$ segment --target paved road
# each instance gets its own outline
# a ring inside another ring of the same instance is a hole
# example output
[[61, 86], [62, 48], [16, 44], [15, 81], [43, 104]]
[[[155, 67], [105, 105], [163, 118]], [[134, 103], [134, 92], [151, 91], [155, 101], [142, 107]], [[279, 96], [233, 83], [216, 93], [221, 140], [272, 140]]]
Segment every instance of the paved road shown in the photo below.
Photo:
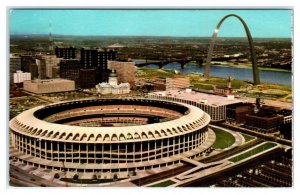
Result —
[[10, 164], [10, 181], [13, 185], [20, 186], [40, 187], [62, 186], [42, 178], [35, 175], [31, 174], [26, 171], [25, 171], [20, 168]]

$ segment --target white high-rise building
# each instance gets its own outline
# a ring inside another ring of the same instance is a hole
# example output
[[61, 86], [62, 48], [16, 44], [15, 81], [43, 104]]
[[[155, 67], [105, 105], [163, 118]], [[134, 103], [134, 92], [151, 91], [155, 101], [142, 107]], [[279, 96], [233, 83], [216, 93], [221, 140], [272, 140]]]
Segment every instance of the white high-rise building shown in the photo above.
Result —
[[18, 56], [11, 54], [10, 55], [9, 69], [10, 71], [10, 82], [13, 82], [13, 72], [14, 74], [17, 70], [21, 70], [21, 58]]
[[23, 81], [27, 80], [31, 80], [31, 73], [25, 72], [23, 72], [19, 70], [17, 71], [15, 71], [17, 72], [13, 74], [14, 79], [14, 83], [23, 83]]
[[46, 68], [46, 77], [49, 78], [53, 78], [53, 72], [52, 74], [53, 67], [57, 67], [61, 59], [56, 57], [56, 55], [46, 55], [42, 56], [43, 58], [44, 60], [45, 58]]

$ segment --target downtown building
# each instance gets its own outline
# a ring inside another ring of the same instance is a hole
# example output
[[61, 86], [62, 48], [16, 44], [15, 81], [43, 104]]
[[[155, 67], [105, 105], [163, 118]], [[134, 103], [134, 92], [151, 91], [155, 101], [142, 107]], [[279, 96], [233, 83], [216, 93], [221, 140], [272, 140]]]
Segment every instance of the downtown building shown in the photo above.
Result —
[[31, 80], [31, 73], [19, 71], [16, 71], [16, 73], [13, 73], [14, 81], [14, 83], [22, 83], [26, 80]]
[[[85, 74], [87, 72], [85, 71], [79, 71], [83, 73], [80, 77], [80, 82], [85, 81], [92, 77], [95, 77], [95, 81], [93, 85], [93, 87], [98, 83], [103, 82], [107, 82], [110, 71], [108, 69], [108, 60], [115, 60], [116, 58], [116, 51], [109, 50], [109, 51], [104, 50], [100, 49], [82, 48], [80, 51], [80, 56], [81, 68], [83, 69], [94, 70], [94, 71], [93, 75], [89, 75]], [[88, 86], [86, 84], [82, 83], [80, 83], [80, 85], [84, 86]], [[90, 78], [83, 78], [87, 75]]]
[[26, 72], [30, 72], [30, 66], [36, 64], [35, 61], [36, 56], [34, 55], [26, 54], [24, 54], [20, 56], [21, 58], [21, 71]]
[[42, 80], [38, 79], [36, 80], [28, 80], [23, 82], [24, 90], [32, 93], [39, 94], [55, 93], [59, 92], [74, 91], [75, 89], [75, 82], [70, 80], [62, 79], [44, 79]]
[[292, 127], [288, 128], [285, 126], [288, 124], [292, 124], [292, 112], [291, 110], [283, 109], [276, 107], [264, 105], [256, 112], [250, 113], [246, 115], [246, 119], [245, 126], [246, 127], [253, 130], [264, 133], [272, 133], [280, 130], [281, 131], [287, 131]]
[[160, 78], [156, 78], [154, 82], [152, 83], [147, 84], [150, 85], [152, 84], [153, 86], [153, 90], [156, 91], [165, 91], [166, 89], [166, 78], [162, 78], [158, 77]]
[[227, 118], [225, 119], [229, 122], [233, 122], [237, 124], [244, 124], [246, 121], [246, 115], [248, 115], [254, 113], [254, 105], [251, 103], [237, 103], [239, 104], [228, 105], [226, 111]]
[[185, 89], [190, 87], [190, 81], [189, 77], [180, 76], [176, 76], [172, 78], [156, 78], [154, 82], [153, 83], [153, 90], [156, 91], [163, 91], [176, 90], [180, 90]]
[[80, 69], [79, 76], [79, 86], [84, 89], [90, 88], [94, 88], [97, 82], [96, 79], [96, 73], [95, 75], [96, 69], [94, 68], [87, 69], [87, 68], [85, 69]]
[[11, 54], [10, 55], [9, 71], [10, 73], [10, 83], [13, 83], [14, 75], [15, 72], [16, 74], [16, 71], [21, 70], [21, 58], [18, 56]]
[[190, 87], [190, 81], [189, 77], [180, 76], [176, 76], [173, 78], [166, 78], [166, 90], [172, 90], [181, 89], [185, 89]]
[[42, 58], [37, 58], [36, 60], [35, 58], [38, 72], [38, 79], [44, 79], [48, 78], [46, 76], [46, 60]]
[[31, 80], [36, 79], [37, 79], [39, 75], [38, 72], [38, 66], [36, 62], [36, 60], [37, 56], [35, 55], [28, 54], [24, 54], [20, 56], [21, 58], [21, 71], [25, 72], [29, 72], [31, 75]]
[[53, 77], [52, 72], [53, 68], [58, 66], [60, 59], [55, 56], [57, 55], [40, 55], [36, 57], [36, 62], [38, 69], [38, 78], [41, 79], [48, 79]]
[[112, 70], [116, 70], [117, 78], [120, 83], [129, 83], [132, 88], [135, 84], [135, 63], [133, 62], [114, 61], [108, 61], [108, 69]]
[[95, 48], [82, 48], [80, 51], [80, 59], [76, 59], [77, 54], [76, 49], [72, 47], [66, 48], [57, 47], [55, 50], [56, 56], [62, 58], [59, 65], [59, 70], [61, 78], [69, 79], [75, 81], [76, 85], [82, 88], [93, 88], [97, 84], [103, 82], [108, 82], [108, 76], [110, 72], [107, 67], [108, 60], [114, 60], [116, 57], [116, 52], [111, 50], [107, 51]]
[[189, 104], [198, 107], [210, 115], [211, 119], [211, 121], [215, 122], [219, 121], [223, 121], [227, 119], [227, 107], [231, 105], [243, 103], [247, 103], [249, 101], [246, 99], [239, 98], [234, 98], [234, 96], [227, 96], [227, 97], [204, 93], [193, 91], [191, 89], [181, 90], [177, 90], [172, 90], [156, 92], [148, 93], [148, 98], [153, 99], [164, 100]]
[[264, 133], [272, 133], [278, 131], [280, 126], [283, 122], [283, 118], [284, 117], [273, 114], [275, 115], [262, 115], [258, 113], [254, 114], [247, 114], [246, 116], [245, 123], [245, 127], [247, 127], [249, 129]]
[[56, 47], [55, 50], [55, 54], [57, 58], [70, 59], [75, 59], [77, 55], [77, 49], [74, 47]]
[[79, 85], [80, 73], [81, 66], [80, 61], [79, 59], [62, 59], [59, 66], [60, 68], [60, 78], [62, 78], [75, 81], [75, 84], [78, 85]]
[[110, 74], [108, 83], [106, 82], [98, 83], [100, 84], [96, 85], [97, 92], [101, 94], [126, 94], [130, 93], [130, 85], [128, 82], [124, 83], [122, 83], [118, 84], [118, 78], [115, 70], [112, 70], [112, 73]]
[[43, 55], [42, 58], [45, 59], [46, 67], [46, 78], [53, 78], [53, 74], [52, 73], [53, 67], [57, 67], [60, 62], [60, 58], [57, 58], [56, 55]]

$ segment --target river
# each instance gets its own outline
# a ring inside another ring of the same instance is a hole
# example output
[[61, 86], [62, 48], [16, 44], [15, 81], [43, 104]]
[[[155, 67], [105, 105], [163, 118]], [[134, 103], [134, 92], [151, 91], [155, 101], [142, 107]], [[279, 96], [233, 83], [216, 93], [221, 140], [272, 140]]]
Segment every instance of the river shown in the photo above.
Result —
[[[227, 78], [230, 76], [236, 79], [241, 80], [249, 81], [253, 81], [252, 70], [253, 69], [243, 68], [239, 68], [222, 66], [214, 65], [215, 66], [211, 66], [210, 75], [218, 77]], [[270, 70], [259, 70], [260, 80], [261, 82], [279, 84], [289, 86], [291, 86], [291, 82], [292, 74], [291, 72], [276, 71]], [[183, 74], [186, 74], [194, 72], [197, 73], [204, 73], [204, 67], [202, 66], [198, 66], [194, 64], [186, 64], [184, 69], [181, 69], [180, 64], [178, 63], [172, 63], [164, 66], [163, 69], [174, 69], [178, 71]], [[151, 68], [158, 68], [158, 66], [153, 64], [154, 65], [148, 65], [144, 67]], [[138, 61], [135, 63], [139, 63]]]

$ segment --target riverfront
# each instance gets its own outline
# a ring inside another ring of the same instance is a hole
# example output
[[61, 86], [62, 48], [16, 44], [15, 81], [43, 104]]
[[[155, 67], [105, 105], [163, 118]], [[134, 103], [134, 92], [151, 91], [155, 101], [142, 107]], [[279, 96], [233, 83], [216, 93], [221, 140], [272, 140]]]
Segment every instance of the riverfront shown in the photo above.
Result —
[[[247, 64], [239, 65], [234, 65], [226, 63], [227, 64], [216, 65], [212, 65], [210, 71], [210, 75], [212, 76], [224, 78], [232, 77], [239, 80], [248, 81], [253, 81], [252, 71]], [[259, 68], [259, 72], [261, 80], [261, 82], [266, 83], [278, 84], [282, 85], [291, 86], [291, 72], [281, 69]], [[176, 70], [182, 74], [188, 74], [192, 73], [203, 74], [205, 66], [201, 66], [191, 63], [185, 65], [184, 69], [181, 69], [180, 63], [172, 63], [165, 65], [162, 69]], [[146, 65], [145, 68], [157, 69], [158, 67], [156, 64]]]
[[[233, 77], [232, 83], [232, 87], [237, 96], [241, 96], [253, 98], [258, 98], [274, 100], [283, 102], [292, 103], [292, 91], [291, 86], [280, 84], [268, 83], [263, 80], [260, 85], [255, 86], [248, 82], [247, 79], [241, 80], [234, 77], [239, 77], [243, 74], [232, 74], [224, 77], [218, 76], [211, 76], [209, 80], [205, 80], [201, 72], [198, 73], [194, 72], [188, 72], [188, 70], [184, 69], [180, 72], [176, 69], [167, 69], [168, 64], [164, 69], [150, 68], [137, 68], [137, 72], [136, 77], [151, 80], [160, 77], [173, 77], [176, 73], [180, 74], [184, 74], [189, 76], [191, 82], [191, 86], [193, 89], [204, 90], [208, 91], [213, 89], [215, 85], [216, 86], [226, 86], [228, 77], [229, 76]], [[218, 67], [212, 66], [211, 72], [214, 73], [213, 69], [216, 70], [219, 68], [225, 69], [229, 69], [232, 67]], [[272, 71], [268, 73], [269, 77], [271, 80], [271, 75], [276, 73], [276, 71]], [[274, 74], [273, 79], [277, 79], [279, 80], [281, 79]], [[284, 79], [283, 74], [280, 74], [282, 79]], [[237, 70], [249, 70], [240, 68]], [[280, 73], [286, 73], [284, 72], [277, 72]], [[196, 68], [202, 68], [201, 66]], [[248, 79], [251, 81], [251, 78]]]

